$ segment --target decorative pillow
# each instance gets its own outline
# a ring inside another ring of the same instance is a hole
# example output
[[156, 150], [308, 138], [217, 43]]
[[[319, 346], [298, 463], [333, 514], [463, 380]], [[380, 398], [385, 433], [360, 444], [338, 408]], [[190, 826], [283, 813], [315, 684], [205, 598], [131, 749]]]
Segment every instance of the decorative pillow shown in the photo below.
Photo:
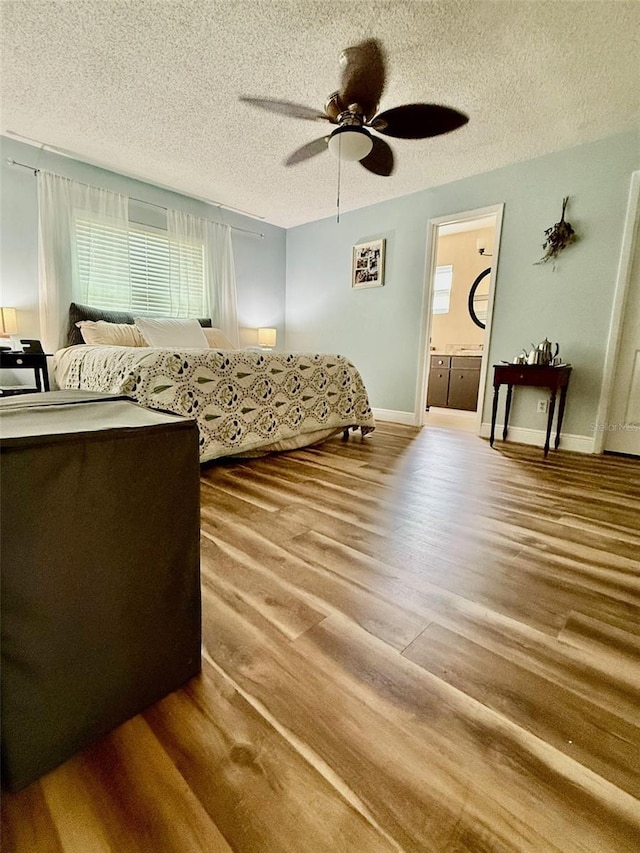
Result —
[[103, 345], [133, 347], [143, 347], [148, 346], [140, 331], [135, 325], [110, 323], [105, 321], [97, 321], [83, 320], [74, 324], [79, 328], [85, 343], [91, 345]]
[[220, 329], [214, 328], [204, 328], [203, 332], [208, 342], [208, 347], [216, 349], [236, 349], [236, 348]]
[[209, 344], [198, 321], [193, 319], [155, 318], [145, 318], [137, 317], [133, 320], [150, 347], [201, 348], [208, 348]]

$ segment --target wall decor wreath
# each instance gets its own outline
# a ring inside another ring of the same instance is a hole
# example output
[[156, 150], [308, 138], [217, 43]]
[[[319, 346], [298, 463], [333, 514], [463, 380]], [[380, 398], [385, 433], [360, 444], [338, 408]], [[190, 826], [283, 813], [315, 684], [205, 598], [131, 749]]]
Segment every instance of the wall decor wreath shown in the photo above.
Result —
[[535, 263], [542, 264], [557, 259], [560, 252], [572, 243], [576, 242], [578, 238], [571, 224], [565, 220], [565, 213], [569, 197], [565, 197], [563, 201], [561, 219], [551, 227], [545, 230], [545, 241], [541, 246], [546, 251], [541, 259]]

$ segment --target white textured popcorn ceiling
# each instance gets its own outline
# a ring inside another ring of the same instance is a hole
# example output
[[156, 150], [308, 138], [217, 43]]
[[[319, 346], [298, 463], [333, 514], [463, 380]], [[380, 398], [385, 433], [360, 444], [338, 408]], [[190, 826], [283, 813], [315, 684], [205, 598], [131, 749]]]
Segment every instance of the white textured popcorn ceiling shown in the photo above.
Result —
[[155, 2], [151, 0], [40, 2], [0, 1], [2, 132], [42, 142], [113, 170], [250, 212], [287, 227], [335, 214], [338, 161], [328, 152], [288, 169], [282, 163], [292, 151], [333, 127], [265, 112], [238, 101], [240, 95], [293, 101], [319, 109], [340, 83], [339, 53], [368, 36], [382, 40], [388, 59], [387, 86], [379, 109], [417, 101], [446, 104], [470, 115], [469, 124], [451, 134], [417, 141], [387, 138], [396, 156], [396, 173], [387, 179], [367, 172], [357, 163], [342, 164], [341, 203], [342, 212], [480, 173], [620, 132], [637, 125], [640, 108], [639, 64], [640, 2], [529, 0], [445, 0], [441, 2], [259, 2], [252, 0]]

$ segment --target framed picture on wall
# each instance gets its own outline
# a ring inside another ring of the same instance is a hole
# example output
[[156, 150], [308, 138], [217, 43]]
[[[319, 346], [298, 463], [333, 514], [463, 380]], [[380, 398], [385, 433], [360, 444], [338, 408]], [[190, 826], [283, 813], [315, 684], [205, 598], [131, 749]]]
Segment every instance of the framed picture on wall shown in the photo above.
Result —
[[351, 286], [356, 289], [384, 286], [385, 240], [381, 239], [353, 246], [352, 275]]

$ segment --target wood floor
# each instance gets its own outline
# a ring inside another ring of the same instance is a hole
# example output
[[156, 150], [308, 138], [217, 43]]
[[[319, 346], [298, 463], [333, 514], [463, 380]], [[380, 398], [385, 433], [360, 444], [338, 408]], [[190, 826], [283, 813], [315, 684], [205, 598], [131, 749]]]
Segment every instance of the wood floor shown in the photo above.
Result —
[[202, 675], [21, 793], [3, 796], [4, 849], [8, 852], [143, 853], [339, 853], [544, 851], [614, 853], [640, 850], [640, 463], [627, 459], [552, 452], [545, 462], [541, 450], [497, 443], [495, 449], [469, 433], [428, 427], [422, 431], [382, 423], [363, 443], [357, 437], [275, 457], [210, 466], [202, 470], [202, 555], [204, 658]]

